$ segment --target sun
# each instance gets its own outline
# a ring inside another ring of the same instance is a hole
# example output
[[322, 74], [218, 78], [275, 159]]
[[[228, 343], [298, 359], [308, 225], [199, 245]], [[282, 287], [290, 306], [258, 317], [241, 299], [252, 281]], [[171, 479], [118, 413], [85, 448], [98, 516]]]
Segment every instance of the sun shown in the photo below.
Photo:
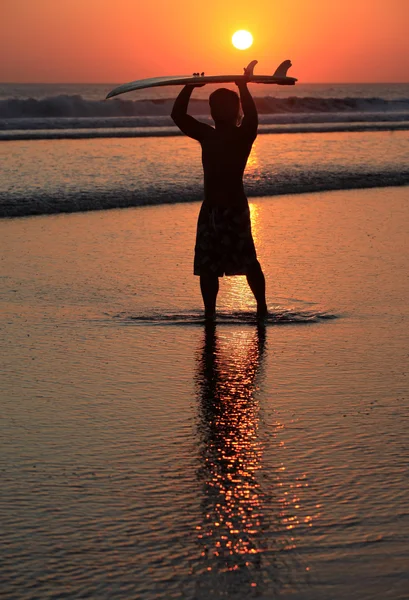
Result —
[[233, 44], [237, 49], [244, 50], [250, 47], [253, 43], [253, 37], [251, 33], [245, 30], [238, 30], [233, 34], [232, 39]]

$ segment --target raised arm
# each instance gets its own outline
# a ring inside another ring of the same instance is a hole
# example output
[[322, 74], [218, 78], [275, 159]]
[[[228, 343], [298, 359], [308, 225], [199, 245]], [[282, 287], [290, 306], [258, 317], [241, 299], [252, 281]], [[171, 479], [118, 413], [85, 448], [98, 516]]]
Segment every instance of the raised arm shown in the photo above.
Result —
[[236, 82], [239, 89], [241, 103], [244, 115], [241, 126], [246, 133], [255, 140], [257, 135], [258, 121], [258, 114], [254, 100], [249, 91], [245, 80], [240, 80]]
[[208, 131], [213, 129], [210, 126], [197, 120], [191, 116], [187, 114], [187, 111], [190, 98], [194, 88], [200, 86], [186, 85], [181, 91], [176, 99], [171, 113], [171, 117], [175, 123], [184, 134], [199, 141], [205, 136]]

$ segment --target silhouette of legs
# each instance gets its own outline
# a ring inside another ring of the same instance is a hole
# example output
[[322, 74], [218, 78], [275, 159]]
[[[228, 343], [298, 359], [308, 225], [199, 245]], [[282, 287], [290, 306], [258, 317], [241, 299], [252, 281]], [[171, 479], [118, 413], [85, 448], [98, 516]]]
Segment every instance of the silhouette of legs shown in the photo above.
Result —
[[200, 286], [204, 304], [205, 308], [205, 318], [212, 318], [215, 316], [216, 306], [216, 301], [219, 288], [219, 281], [217, 275], [200, 275]]
[[[247, 273], [247, 281], [251, 290], [253, 293], [257, 303], [257, 316], [262, 317], [267, 316], [267, 307], [265, 293], [265, 278], [259, 262], [257, 261], [254, 265], [250, 267]], [[215, 275], [200, 275], [200, 286], [205, 309], [205, 318], [212, 318], [215, 316], [217, 295], [219, 290], [219, 278]]]
[[267, 307], [265, 293], [265, 278], [259, 262], [258, 261], [247, 271], [247, 281], [251, 290], [253, 293], [257, 302], [257, 316], [262, 317], [267, 316]]

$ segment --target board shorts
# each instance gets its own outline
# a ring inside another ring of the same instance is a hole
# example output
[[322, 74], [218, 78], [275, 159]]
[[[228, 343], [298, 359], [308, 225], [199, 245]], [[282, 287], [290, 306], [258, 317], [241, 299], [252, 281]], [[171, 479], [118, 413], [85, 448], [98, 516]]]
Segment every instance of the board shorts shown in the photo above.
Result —
[[257, 263], [257, 257], [251, 229], [250, 211], [248, 206], [232, 207], [210, 207], [203, 204], [200, 211], [198, 220], [194, 261], [194, 274], [199, 276], [203, 275], [218, 276], [246, 275], [249, 269]]

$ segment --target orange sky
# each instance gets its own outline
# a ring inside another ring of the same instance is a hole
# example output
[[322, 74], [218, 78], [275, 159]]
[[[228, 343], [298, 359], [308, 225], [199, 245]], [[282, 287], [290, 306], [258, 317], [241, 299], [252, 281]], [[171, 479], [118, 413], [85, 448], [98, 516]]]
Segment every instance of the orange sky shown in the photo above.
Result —
[[[256, 57], [259, 61], [258, 72], [265, 74], [273, 71], [282, 60], [290, 58], [294, 65], [289, 73], [303, 82], [409, 82], [409, 0], [206, 0], [202, 2], [195, 0], [137, 0], [0, 0], [0, 82], [123, 82], [144, 77], [171, 74], [186, 74], [204, 70], [207, 74], [241, 72], [243, 66]], [[230, 38], [235, 29], [249, 29], [254, 35], [254, 45], [250, 50], [240, 51], [233, 48]]]

